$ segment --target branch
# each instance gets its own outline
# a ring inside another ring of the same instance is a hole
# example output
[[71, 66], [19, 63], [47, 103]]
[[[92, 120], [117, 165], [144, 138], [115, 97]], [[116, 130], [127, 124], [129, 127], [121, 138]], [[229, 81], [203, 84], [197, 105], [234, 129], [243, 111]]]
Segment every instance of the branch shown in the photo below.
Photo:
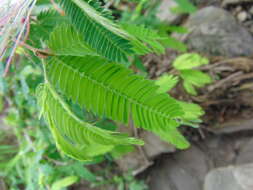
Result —
[[37, 54], [41, 55], [41, 54], [46, 56], [50, 56], [54, 55], [54, 54], [48, 51], [36, 48], [33, 47], [23, 42], [20, 42], [20, 45], [30, 50], [36, 55], [39, 55]]

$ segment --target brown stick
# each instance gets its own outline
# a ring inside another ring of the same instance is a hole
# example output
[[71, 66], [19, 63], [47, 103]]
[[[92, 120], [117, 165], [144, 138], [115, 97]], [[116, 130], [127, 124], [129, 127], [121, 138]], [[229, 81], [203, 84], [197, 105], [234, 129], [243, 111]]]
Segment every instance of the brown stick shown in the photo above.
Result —
[[240, 71], [238, 72], [237, 72], [229, 76], [228, 77], [221, 80], [216, 83], [215, 84], [208, 87], [208, 91], [210, 92], [216, 89], [217, 88], [218, 88], [227, 82], [243, 74], [243, 73], [244, 72]]
[[[150, 161], [147, 155], [146, 154], [146, 153], [143, 148], [144, 147], [138, 146], [137, 145], [138, 150], [142, 156], [143, 159], [145, 163], [145, 165], [150, 165]], [[132, 119], [132, 117], [130, 117], [129, 122], [129, 127], [133, 129], [134, 136], [135, 138], [139, 138], [139, 136], [137, 128], [134, 127], [134, 123]]]
[[23, 42], [20, 42], [20, 45], [32, 51], [36, 54], [42, 54], [50, 56], [54, 55], [54, 54], [48, 51], [36, 48], [33, 47]]

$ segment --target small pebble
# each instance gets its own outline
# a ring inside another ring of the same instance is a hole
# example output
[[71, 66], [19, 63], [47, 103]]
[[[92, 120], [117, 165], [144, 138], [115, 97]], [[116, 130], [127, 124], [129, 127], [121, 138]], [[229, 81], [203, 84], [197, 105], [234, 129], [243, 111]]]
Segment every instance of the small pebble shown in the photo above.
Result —
[[250, 28], [250, 31], [253, 35], [253, 24]]
[[235, 10], [236, 15], [237, 14], [242, 11], [242, 7], [241, 6], [237, 6]]
[[247, 12], [243, 11], [241, 12], [237, 15], [237, 19], [241, 22], [242, 22], [246, 21], [248, 14], [247, 16]]
[[250, 21], [246, 21], [244, 24], [246, 27], [251, 28], [249, 27], [253, 26], [253, 20], [248, 20]]
[[249, 11], [250, 14], [253, 15], [253, 6], [252, 6]]

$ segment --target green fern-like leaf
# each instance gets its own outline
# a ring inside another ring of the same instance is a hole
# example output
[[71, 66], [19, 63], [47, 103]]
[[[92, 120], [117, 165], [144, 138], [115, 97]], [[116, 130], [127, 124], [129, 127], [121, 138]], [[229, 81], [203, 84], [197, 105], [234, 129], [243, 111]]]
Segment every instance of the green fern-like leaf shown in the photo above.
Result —
[[100, 116], [104, 116], [121, 122], [127, 124], [132, 120], [135, 126], [140, 127], [153, 132], [160, 136], [164, 139], [174, 144], [179, 148], [185, 148], [189, 145], [179, 134], [172, 138], [170, 132], [177, 133], [176, 128], [181, 123], [177, 121], [184, 115], [181, 107], [176, 100], [172, 98], [166, 93], [157, 93], [158, 86], [155, 85], [153, 81], [147, 80], [140, 76], [136, 75], [130, 70], [118, 64], [109, 63], [104, 59], [92, 56], [86, 56], [84, 57], [54, 57], [46, 64], [49, 81], [54, 85], [58, 85], [64, 94], [80, 105]]
[[[122, 26], [133, 38], [132, 37], [132, 42], [134, 46], [134, 50], [139, 54], [144, 54], [154, 52], [158, 54], [161, 54], [165, 52], [165, 48], [161, 43], [162, 40], [166, 38], [161, 37], [156, 31], [146, 28], [143, 26], [139, 26], [127, 24], [123, 24]], [[146, 43], [148, 46], [148, 47], [145, 45]]]
[[169, 36], [166, 32], [161, 34], [160, 34], [155, 30], [147, 28], [143, 26], [139, 26], [131, 24], [123, 24], [122, 27], [124, 29], [131, 35], [131, 43], [132, 41], [134, 51], [138, 54], [141, 55], [149, 53], [163, 54], [164, 53], [166, 48], [171, 48], [184, 52], [187, 50], [187, 47], [181, 42]]
[[180, 70], [180, 75], [184, 81], [183, 85], [186, 90], [189, 94], [196, 95], [197, 95], [197, 90], [196, 92], [195, 87], [202, 87], [206, 85], [211, 83], [212, 81], [211, 77], [207, 74], [206, 74], [201, 71], [190, 69]]
[[104, 17], [110, 19], [110, 20], [114, 20], [114, 18], [112, 14], [111, 10], [107, 9], [103, 7], [102, 8], [101, 1], [97, 0], [93, 0], [91, 1], [85, 1], [88, 2], [90, 6], [91, 6]]
[[160, 134], [159, 135], [163, 140], [167, 140], [168, 141], [172, 144], [176, 145], [177, 148], [186, 148], [190, 146], [189, 142], [188, 142], [182, 134], [176, 129], [169, 129], [165, 132], [163, 131], [159, 131]]
[[52, 31], [57, 24], [59, 24], [67, 22], [67, 21], [66, 17], [61, 16], [59, 13], [53, 10], [46, 10], [48, 11], [43, 11], [38, 15], [36, 20], [35, 22], [31, 22], [31, 29], [28, 41], [28, 43], [34, 45], [32, 46], [41, 47], [41, 42], [49, 39], [49, 36]]
[[203, 57], [200, 55], [196, 53], [186, 53], [184, 54], [179, 56], [175, 59], [173, 63], [173, 67], [178, 70], [192, 69], [200, 66], [205, 65], [209, 63], [209, 60], [207, 58]]
[[50, 33], [50, 38], [48, 44], [49, 48], [51, 49], [54, 54], [59, 55], [81, 56], [90, 55], [97, 55], [97, 53], [83, 40], [81, 35], [72, 27], [69, 25], [64, 24], [55, 28], [51, 34]]
[[200, 116], [202, 116], [204, 113], [203, 109], [198, 105], [196, 104], [190, 103], [179, 101], [177, 102], [180, 104], [184, 111], [184, 119], [189, 120], [198, 120]]
[[57, 147], [61, 150], [66, 154], [76, 159], [81, 160], [91, 160], [95, 156], [100, 155], [112, 150], [115, 146], [119, 145], [142, 144], [142, 141], [132, 138], [126, 136], [118, 133], [105, 130], [91, 125], [82, 121], [74, 115], [67, 105], [50, 85], [51, 84], [47, 84], [43, 85], [38, 88], [37, 94], [40, 106], [42, 107], [42, 112], [48, 122], [51, 130], [56, 141]]
[[161, 87], [157, 90], [159, 91], [157, 92], [164, 93], [169, 91], [176, 86], [179, 80], [177, 76], [166, 74], [163, 75], [156, 80], [155, 83], [159, 86]]
[[127, 55], [132, 54], [132, 47], [128, 39], [127, 41], [128, 36], [125, 32], [108, 18], [104, 17], [104, 13], [99, 12], [97, 7], [95, 10], [93, 1], [87, 0], [60, 0], [61, 4], [67, 15], [70, 18], [71, 22], [75, 27], [82, 35], [84, 40], [88, 44], [94, 49], [95, 49], [97, 53], [113, 61], [120, 62], [127, 60]]

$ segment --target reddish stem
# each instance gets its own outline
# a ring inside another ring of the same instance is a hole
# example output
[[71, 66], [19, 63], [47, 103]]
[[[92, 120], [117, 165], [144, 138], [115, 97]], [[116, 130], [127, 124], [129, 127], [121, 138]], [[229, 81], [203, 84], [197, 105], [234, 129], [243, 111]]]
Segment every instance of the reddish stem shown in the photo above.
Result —
[[65, 13], [57, 4], [57, 2], [56, 4], [54, 0], [50, 0], [50, 1], [53, 5], [57, 12], [59, 12], [60, 15], [63, 16], [65, 15]]

